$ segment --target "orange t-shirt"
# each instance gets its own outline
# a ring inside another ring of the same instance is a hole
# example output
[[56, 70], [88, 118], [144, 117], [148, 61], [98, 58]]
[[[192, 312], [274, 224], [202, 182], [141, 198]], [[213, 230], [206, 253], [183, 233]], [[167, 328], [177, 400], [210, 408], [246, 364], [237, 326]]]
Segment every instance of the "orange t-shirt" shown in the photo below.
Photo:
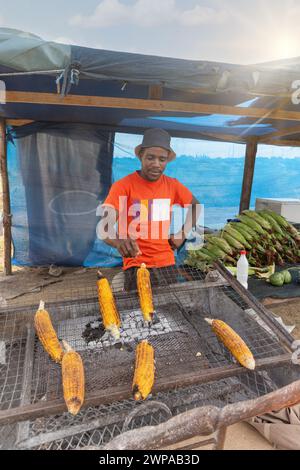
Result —
[[162, 175], [158, 181], [154, 182], [150, 182], [141, 177], [138, 172], [134, 172], [113, 184], [103, 206], [112, 206], [119, 212], [118, 227], [119, 238], [125, 238], [129, 236], [137, 241], [140, 250], [142, 254], [134, 258], [123, 258], [124, 270], [132, 267], [139, 266], [144, 263], [149, 267], [161, 267], [175, 265], [175, 258], [174, 253], [168, 242], [172, 206], [177, 204], [182, 207], [192, 203], [193, 196], [190, 190], [180, 183], [177, 179]]

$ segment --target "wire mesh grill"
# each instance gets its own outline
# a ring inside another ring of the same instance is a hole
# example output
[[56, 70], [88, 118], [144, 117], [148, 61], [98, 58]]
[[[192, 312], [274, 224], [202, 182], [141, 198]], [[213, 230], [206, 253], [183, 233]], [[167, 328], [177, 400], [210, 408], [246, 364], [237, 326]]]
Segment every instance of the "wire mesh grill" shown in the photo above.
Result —
[[[235, 371], [231, 377], [223, 378], [221, 372], [236, 361], [214, 334], [203, 318], [208, 317], [222, 319], [233, 327], [244, 339], [251, 349], [256, 360], [274, 358], [288, 352], [277, 336], [276, 328], [270, 329], [259, 316], [220, 276], [206, 278], [200, 271], [187, 267], [176, 268], [171, 267], [151, 272], [156, 319], [151, 328], [144, 324], [134, 281], [127, 279], [127, 291], [124, 291], [124, 274], [119, 273], [110, 279], [122, 321], [121, 340], [116, 342], [104, 329], [99, 315], [95, 274], [87, 284], [81, 286], [79, 295], [72, 286], [68, 292], [74, 292], [74, 299], [57, 302], [53, 293], [46, 290], [42, 294], [59, 338], [64, 339], [81, 354], [85, 368], [86, 395], [101, 390], [109, 395], [111, 390], [121, 387], [131, 389], [136, 344], [143, 339], [148, 339], [154, 347], [156, 362], [156, 382], [164, 384], [163, 390], [150, 397], [149, 402], [158, 400], [169, 408], [172, 415], [203, 404], [214, 404], [218, 406], [260, 396], [278, 388], [267, 370], [246, 372], [241, 375]], [[33, 319], [37, 305], [19, 308], [13, 307], [0, 314], [0, 410], [16, 409], [28, 404], [47, 403], [62, 398], [61, 366], [52, 362], [34, 334]], [[23, 424], [5, 426], [2, 430], [4, 447], [15, 446], [37, 448], [70, 449], [103, 444], [121, 432], [127, 415], [138, 407], [134, 401], [129, 399], [122, 402], [84, 409], [75, 419], [66, 413], [59, 416], [36, 419]], [[159, 423], [168, 418], [165, 408], [147, 411], [133, 420], [134, 426]], [[187, 388], [183, 377], [201, 374], [204, 383]], [[218, 372], [218, 380], [205, 379], [205, 375], [214, 371]], [[95, 428], [89, 429], [91, 421], [96, 421]], [[171, 390], [174, 386], [174, 377], [178, 379], [176, 389]], [[173, 383], [169, 391], [167, 383]]]

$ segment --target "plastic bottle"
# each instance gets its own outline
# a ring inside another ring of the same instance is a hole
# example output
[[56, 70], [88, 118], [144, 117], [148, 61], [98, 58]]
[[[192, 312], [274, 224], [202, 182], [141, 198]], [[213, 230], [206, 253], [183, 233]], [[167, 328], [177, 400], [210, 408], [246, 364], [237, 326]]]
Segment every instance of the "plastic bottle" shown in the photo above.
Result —
[[237, 263], [237, 280], [246, 288], [244, 289], [248, 289], [248, 268], [249, 266], [248, 261], [246, 257], [246, 251], [241, 251], [240, 254], [241, 255]]

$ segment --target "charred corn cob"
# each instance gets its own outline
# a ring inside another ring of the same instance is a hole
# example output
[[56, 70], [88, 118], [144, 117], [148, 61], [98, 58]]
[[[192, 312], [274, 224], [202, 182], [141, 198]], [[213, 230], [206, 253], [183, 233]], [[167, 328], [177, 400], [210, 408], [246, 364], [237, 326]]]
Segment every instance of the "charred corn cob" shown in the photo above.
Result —
[[62, 359], [63, 355], [63, 350], [58, 339], [55, 331], [53, 327], [49, 313], [45, 309], [45, 305], [43, 301], [41, 301], [39, 307], [39, 308], [35, 314], [34, 321], [35, 329], [38, 337], [43, 346], [46, 351], [55, 362], [60, 363]]
[[228, 349], [241, 365], [251, 370], [255, 370], [255, 361], [253, 356], [249, 348], [238, 334], [228, 325], [224, 322], [220, 320], [214, 320], [205, 318], [205, 320], [211, 325], [214, 332], [217, 336]]
[[143, 342], [139, 343], [136, 349], [136, 356], [134, 377], [132, 386], [133, 396], [135, 400], [145, 400], [151, 392], [154, 383], [155, 369], [154, 354], [154, 350], [153, 346], [146, 341], [141, 341]]
[[143, 263], [137, 271], [137, 286], [140, 302], [142, 312], [145, 322], [151, 323], [153, 319], [154, 312], [151, 283], [150, 277], [150, 273], [146, 267], [147, 266]]
[[102, 316], [103, 321], [103, 325], [106, 330], [110, 332], [115, 339], [120, 339], [120, 332], [119, 328], [121, 324], [120, 317], [116, 305], [113, 293], [108, 281], [99, 271], [97, 284], [98, 290], [98, 296], [100, 309]]
[[63, 340], [63, 344], [66, 352], [64, 353], [62, 361], [62, 378], [64, 399], [69, 412], [73, 415], [77, 415], [84, 402], [85, 388], [85, 380], [83, 363], [80, 355], [76, 352]]

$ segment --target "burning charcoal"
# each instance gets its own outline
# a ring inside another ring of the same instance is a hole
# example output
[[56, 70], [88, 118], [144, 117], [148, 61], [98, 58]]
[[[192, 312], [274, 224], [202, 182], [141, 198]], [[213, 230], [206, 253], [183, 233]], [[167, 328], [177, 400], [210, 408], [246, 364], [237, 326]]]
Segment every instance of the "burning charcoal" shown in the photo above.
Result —
[[134, 349], [130, 344], [124, 343], [126, 344], [123, 344], [124, 351], [125, 349], [126, 351], [131, 353], [132, 351], [133, 353]]
[[87, 324], [85, 329], [82, 334], [82, 336], [87, 344], [94, 341], [97, 342], [102, 338], [105, 333], [105, 331], [103, 325], [101, 321], [95, 321]]

